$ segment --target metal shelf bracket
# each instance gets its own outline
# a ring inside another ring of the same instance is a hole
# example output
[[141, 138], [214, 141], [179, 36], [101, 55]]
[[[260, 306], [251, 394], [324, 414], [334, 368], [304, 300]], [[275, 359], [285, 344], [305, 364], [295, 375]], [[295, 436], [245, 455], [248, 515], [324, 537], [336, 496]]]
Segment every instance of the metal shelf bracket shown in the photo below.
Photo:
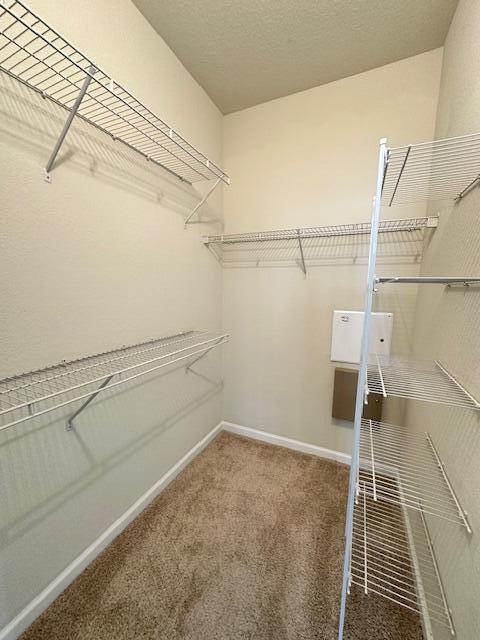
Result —
[[49, 183], [51, 182], [51, 170], [59, 151], [62, 146], [73, 120], [88, 89], [88, 87], [93, 77], [97, 70], [94, 66], [90, 66], [78, 95], [69, 113], [66, 121], [45, 168], [44, 180]]
[[196, 213], [203, 205], [207, 200], [216, 188], [222, 179], [219, 177], [214, 183], [210, 189], [197, 205], [194, 207], [185, 220], [184, 226], [185, 230], [188, 224], [192, 224], [191, 220]]
[[105, 379], [98, 388], [96, 392], [89, 397], [87, 399], [68, 419], [67, 422], [66, 430], [70, 431], [74, 429], [73, 421], [95, 398], [100, 392], [103, 389], [107, 386], [113, 377], [113, 375], [111, 375]]
[[299, 265], [305, 276], [307, 275], [306, 268], [304, 254], [301, 236], [300, 229], [297, 229], [297, 234], [299, 246], [300, 256], [301, 260], [300, 265]]
[[204, 357], [223, 340], [223, 336], [222, 336], [207, 349], [187, 365], [186, 364], [185, 371], [187, 373], [192, 369], [193, 372], [192, 366], [202, 359]]

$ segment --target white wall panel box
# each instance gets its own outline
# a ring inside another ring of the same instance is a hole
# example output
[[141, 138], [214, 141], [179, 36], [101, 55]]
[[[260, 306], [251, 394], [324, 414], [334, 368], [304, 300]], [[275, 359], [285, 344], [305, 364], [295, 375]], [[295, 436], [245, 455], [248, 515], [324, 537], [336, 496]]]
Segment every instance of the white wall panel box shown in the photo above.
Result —
[[[364, 318], [364, 312], [356, 311], [334, 310], [332, 322], [331, 361], [355, 364], [360, 364], [361, 343]], [[371, 353], [386, 356], [390, 355], [393, 324], [393, 313], [372, 313], [370, 344]]]

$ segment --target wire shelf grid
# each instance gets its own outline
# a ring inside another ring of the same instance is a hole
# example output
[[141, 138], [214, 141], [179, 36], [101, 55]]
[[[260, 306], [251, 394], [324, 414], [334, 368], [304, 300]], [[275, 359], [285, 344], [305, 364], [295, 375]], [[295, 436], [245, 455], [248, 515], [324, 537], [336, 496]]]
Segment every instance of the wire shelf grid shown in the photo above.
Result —
[[364, 492], [359, 496], [354, 509], [352, 550], [350, 562], [350, 583], [358, 586], [367, 594], [374, 593], [412, 611], [417, 613], [429, 622], [434, 621], [450, 630], [453, 636], [455, 632], [430, 540], [426, 523], [422, 514], [415, 521], [405, 518], [400, 506], [383, 502], [376, 502]]
[[388, 206], [435, 200], [449, 200], [461, 198], [480, 180], [480, 133], [453, 138], [437, 140], [425, 143], [405, 146], [389, 149], [382, 193], [382, 204]]
[[471, 528], [446, 473], [444, 466], [429, 434], [417, 434], [404, 427], [363, 419], [361, 427], [360, 450], [360, 464], [358, 476], [358, 485], [360, 490], [365, 492], [376, 501], [385, 501], [415, 509], [422, 512], [454, 523], [466, 528], [471, 534]]
[[[312, 263], [317, 260], [342, 257], [347, 253], [354, 257], [366, 256], [368, 252], [368, 239], [371, 229], [370, 222], [267, 231], [225, 235], [207, 236], [204, 242], [223, 265], [241, 264], [246, 262], [261, 263], [286, 262], [297, 263], [301, 262]], [[394, 255], [421, 256], [423, 249], [423, 229], [436, 226], [436, 218], [421, 217], [395, 220], [384, 220], [380, 226], [383, 242], [380, 251], [382, 255]]]
[[0, 5], [0, 68], [11, 76], [65, 108], [71, 110], [87, 77], [92, 78], [76, 114], [115, 139], [120, 141], [183, 180], [191, 183], [203, 180], [219, 179], [228, 184], [230, 179], [216, 164], [212, 162], [101, 69], [18, 0], [4, 0]]
[[187, 331], [171, 336], [157, 339], [91, 356], [8, 378], [0, 381], [0, 430], [6, 429], [74, 402], [87, 398], [91, 398], [98, 393], [178, 362], [190, 359], [190, 364], [210, 350], [228, 341], [229, 334], [213, 334], [206, 331]]
[[393, 357], [373, 355], [367, 367], [367, 399], [370, 392], [381, 394], [385, 397], [391, 396], [461, 407], [474, 410], [480, 409], [480, 403], [437, 361], [429, 361], [417, 360], [404, 357]]

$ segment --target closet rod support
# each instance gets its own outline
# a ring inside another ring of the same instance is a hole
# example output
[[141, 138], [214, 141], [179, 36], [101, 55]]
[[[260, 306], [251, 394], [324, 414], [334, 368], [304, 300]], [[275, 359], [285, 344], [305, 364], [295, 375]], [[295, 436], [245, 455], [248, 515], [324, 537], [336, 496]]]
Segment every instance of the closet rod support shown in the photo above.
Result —
[[113, 377], [114, 374], [107, 377], [101, 384], [98, 388], [97, 391], [87, 398], [85, 402], [68, 418], [67, 423], [66, 430], [70, 431], [74, 429], [73, 420], [88, 406], [101, 391], [103, 389], [107, 386]]
[[304, 256], [303, 248], [300, 231], [301, 230], [297, 229], [297, 234], [299, 246], [301, 261], [300, 267], [306, 277], [306, 268]]
[[186, 230], [187, 225], [192, 223], [190, 221], [195, 214], [203, 205], [207, 200], [219, 184], [221, 180], [220, 176], [210, 189], [197, 205], [195, 206], [185, 220], [184, 227]]
[[72, 107], [69, 112], [67, 119], [45, 168], [45, 182], [51, 182], [51, 175], [50, 173], [59, 151], [65, 139], [74, 118], [87, 91], [89, 85], [93, 77], [97, 70], [94, 66], [90, 66], [87, 71], [87, 74], [77, 97]]

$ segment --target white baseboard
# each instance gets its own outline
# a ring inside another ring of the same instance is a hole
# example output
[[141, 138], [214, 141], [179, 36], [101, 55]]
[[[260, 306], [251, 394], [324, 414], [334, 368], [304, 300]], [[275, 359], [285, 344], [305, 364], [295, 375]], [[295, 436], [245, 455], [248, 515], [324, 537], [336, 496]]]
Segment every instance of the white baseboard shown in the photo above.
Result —
[[240, 435], [305, 453], [337, 461], [345, 464], [350, 465], [351, 459], [350, 455], [286, 437], [224, 421], [222, 422], [223, 430]]
[[125, 529], [127, 525], [137, 517], [148, 505], [210, 442], [223, 428], [223, 423], [220, 423], [191, 449], [126, 511], [71, 563], [11, 621], [0, 632], [0, 640], [16, 640], [30, 625], [100, 553], [104, 549]]

